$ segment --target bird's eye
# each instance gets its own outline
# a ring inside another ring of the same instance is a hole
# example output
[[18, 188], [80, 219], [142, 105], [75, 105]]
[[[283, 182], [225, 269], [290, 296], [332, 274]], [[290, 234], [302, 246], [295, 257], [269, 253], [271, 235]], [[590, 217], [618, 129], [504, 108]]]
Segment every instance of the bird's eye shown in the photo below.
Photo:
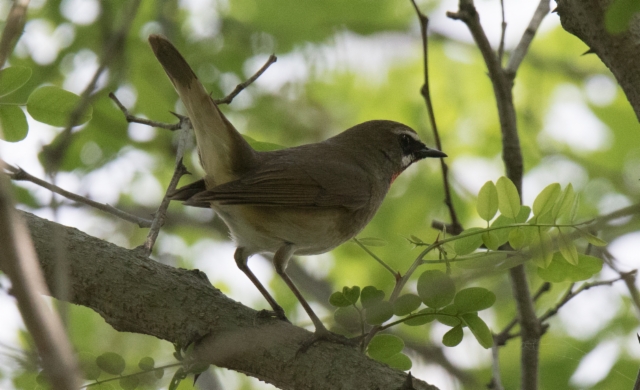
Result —
[[406, 150], [412, 142], [413, 140], [411, 137], [406, 134], [401, 134], [400, 137], [400, 142], [403, 149]]

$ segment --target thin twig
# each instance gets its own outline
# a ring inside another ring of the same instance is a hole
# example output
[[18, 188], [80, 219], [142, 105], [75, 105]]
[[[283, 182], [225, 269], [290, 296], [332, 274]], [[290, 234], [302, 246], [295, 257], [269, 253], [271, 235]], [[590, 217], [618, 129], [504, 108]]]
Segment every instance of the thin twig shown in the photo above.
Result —
[[118, 58], [120, 53], [124, 50], [126, 39], [128, 32], [137, 13], [141, 0], [130, 1], [130, 7], [123, 10], [124, 13], [122, 26], [113, 35], [102, 56], [100, 64], [89, 83], [80, 96], [80, 99], [69, 116], [68, 125], [60, 134], [59, 142], [54, 145], [49, 145], [43, 149], [44, 154], [48, 162], [45, 167], [50, 173], [55, 174], [59, 168], [65, 153], [72, 141], [72, 128], [78, 124], [79, 120], [88, 107], [95, 96], [93, 93], [100, 77], [114, 59]]
[[102, 211], [109, 213], [129, 222], [136, 223], [138, 226], [143, 228], [151, 226], [151, 221], [147, 219], [141, 218], [118, 209], [110, 205], [97, 202], [77, 194], [65, 190], [61, 188], [36, 177], [23, 170], [22, 168], [12, 166], [5, 163], [5, 169], [12, 180], [19, 181], [28, 181], [74, 201], [85, 204]]
[[[619, 277], [614, 279], [587, 283], [582, 284], [577, 290], [573, 291], [573, 284], [569, 287], [563, 297], [554, 307], [550, 309], [538, 319], [542, 323], [549, 319], [549, 318], [553, 316], [567, 303], [581, 293], [591, 288], [601, 286], [610, 286], [619, 281], [625, 279], [622, 275]], [[634, 275], [637, 273], [637, 269], [625, 274], [630, 274]]]
[[493, 390], [504, 390], [501, 380], [501, 376], [499, 362], [499, 345], [496, 341], [494, 336], [494, 342], [491, 347], [492, 357], [492, 376], [490, 384], [486, 387]]
[[501, 24], [501, 35], [499, 47], [498, 52], [498, 59], [500, 64], [502, 65], [503, 61], [505, 42], [506, 31], [507, 25], [505, 17], [505, 13], [504, 0], [500, 0], [501, 10], [502, 23]]
[[176, 154], [176, 163], [174, 172], [171, 180], [168, 186], [162, 201], [155, 213], [151, 227], [144, 244], [142, 247], [146, 256], [151, 254], [160, 230], [165, 223], [167, 210], [171, 201], [170, 196], [175, 190], [181, 177], [188, 172], [183, 163], [183, 159], [187, 142], [191, 129], [191, 123], [187, 117], [180, 117], [180, 124], [181, 128], [178, 141], [178, 146]]
[[138, 123], [153, 127], [161, 128], [173, 131], [180, 129], [180, 122], [172, 124], [150, 120], [143, 118], [137, 117], [131, 114], [127, 108], [121, 103], [114, 93], [109, 93], [108, 97], [109, 96], [123, 113], [127, 122], [130, 123]]
[[537, 31], [544, 17], [549, 13], [550, 9], [549, 0], [541, 0], [529, 24], [516, 48], [514, 50], [511, 55], [505, 70], [506, 74], [511, 78], [515, 77], [517, 70], [524, 58]]
[[[514, 318], [509, 323], [500, 333], [494, 335], [494, 338], [496, 345], [501, 346], [505, 345], [511, 331], [518, 323], [518, 319]], [[551, 283], [545, 281], [540, 287], [533, 297], [534, 303], [546, 292], [550, 291], [551, 287]]]
[[220, 99], [215, 99], [214, 103], [218, 105], [223, 104], [229, 104], [239, 93], [250, 85], [258, 79], [271, 65], [277, 61], [277, 57], [272, 54], [265, 63], [254, 75], [244, 82], [237, 85], [233, 91], [224, 98]]
[[0, 68], [3, 67], [7, 59], [11, 54], [19, 38], [23, 31], [26, 20], [27, 7], [30, 1], [28, 0], [15, 0], [7, 16], [5, 26], [2, 33], [2, 37], [0, 40]]
[[[424, 83], [421, 89], [421, 93], [425, 101], [430, 122], [437, 148], [442, 151], [442, 145], [438, 130], [430, 93], [428, 58], [428, 27], [429, 19], [419, 8], [414, 0], [410, 0], [413, 6], [420, 22], [423, 54]], [[445, 193], [445, 203], [449, 210], [451, 221], [451, 225], [447, 231], [452, 235], [456, 235], [462, 232], [463, 228], [456, 214], [451, 195], [451, 188], [448, 176], [448, 167], [443, 158], [440, 159], [443, 181], [443, 185]]]
[[358, 239], [353, 237], [353, 241], [363, 249], [368, 254], [375, 260], [379, 263], [395, 277], [399, 274], [395, 271], [381, 259], [370, 250]]

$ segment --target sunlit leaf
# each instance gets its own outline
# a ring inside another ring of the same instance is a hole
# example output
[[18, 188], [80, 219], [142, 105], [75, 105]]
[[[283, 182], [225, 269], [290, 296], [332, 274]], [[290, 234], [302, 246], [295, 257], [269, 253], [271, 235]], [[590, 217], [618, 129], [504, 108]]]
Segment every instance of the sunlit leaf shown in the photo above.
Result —
[[602, 261], [596, 257], [580, 254], [578, 254], [579, 260], [577, 265], [573, 265], [567, 262], [563, 256], [559, 253], [553, 255], [552, 260], [547, 268], [537, 268], [538, 276], [547, 281], [554, 283], [569, 281], [574, 282], [588, 279], [598, 273], [602, 268]]
[[515, 220], [520, 211], [520, 198], [516, 188], [512, 181], [503, 176], [498, 179], [496, 186], [498, 196], [500, 213], [506, 217]]
[[561, 188], [560, 184], [556, 183], [552, 183], [542, 190], [538, 195], [534, 201], [533, 206], [533, 211], [534, 215], [541, 215], [553, 209], [553, 208], [558, 197], [561, 193]]
[[495, 215], [498, 209], [498, 195], [495, 184], [491, 181], [487, 181], [480, 190], [478, 194], [477, 205], [477, 211], [480, 217], [486, 221], [490, 221]]
[[125, 367], [125, 362], [124, 358], [120, 355], [116, 353], [112, 352], [106, 352], [96, 358], [96, 363], [99, 368], [108, 373], [114, 375], [120, 375], [124, 371]]
[[472, 227], [464, 231], [464, 235], [470, 234], [469, 236], [457, 238], [454, 242], [454, 250], [457, 255], [465, 255], [473, 252], [481, 246], [483, 242], [482, 234], [473, 234], [471, 233], [481, 231], [484, 229], [476, 227]]
[[412, 369], [412, 363], [409, 357], [402, 353], [398, 353], [386, 358], [377, 360], [391, 367], [402, 371], [406, 371]]

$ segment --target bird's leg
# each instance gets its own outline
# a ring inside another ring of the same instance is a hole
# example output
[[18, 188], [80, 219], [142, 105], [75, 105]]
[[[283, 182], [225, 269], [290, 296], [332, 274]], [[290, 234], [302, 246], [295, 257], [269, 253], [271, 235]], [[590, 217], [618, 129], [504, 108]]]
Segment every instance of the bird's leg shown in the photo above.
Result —
[[329, 341], [351, 346], [355, 346], [355, 343], [343, 336], [329, 331], [324, 325], [312, 309], [306, 300], [286, 273], [286, 267], [288, 262], [295, 250], [294, 244], [285, 244], [276, 251], [273, 260], [276, 271], [282, 278], [297, 298], [311, 319], [315, 327], [315, 332], [312, 338], [304, 342], [298, 351], [298, 353], [304, 352], [315, 343], [322, 340]]
[[279, 305], [271, 295], [248, 267], [248, 255], [245, 254], [244, 248], [238, 247], [234, 254], [234, 258], [238, 267], [251, 281], [261, 293], [273, 309], [273, 314], [278, 318], [284, 321], [289, 322], [282, 307]]
[[329, 332], [307, 302], [293, 282], [286, 273], [286, 267], [288, 262], [295, 250], [295, 246], [292, 244], [285, 244], [276, 251], [274, 255], [273, 261], [276, 271], [282, 278], [299, 301], [309, 316], [313, 323], [317, 333], [329, 333]]

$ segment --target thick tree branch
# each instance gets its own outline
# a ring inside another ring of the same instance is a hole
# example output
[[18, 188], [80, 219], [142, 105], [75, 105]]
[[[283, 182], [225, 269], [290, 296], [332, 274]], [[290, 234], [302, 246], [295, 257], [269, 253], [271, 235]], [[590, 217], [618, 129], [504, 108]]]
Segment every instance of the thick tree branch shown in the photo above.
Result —
[[[277, 320], [257, 318], [255, 311], [229, 299], [211, 285], [204, 274], [196, 270], [176, 269], [150, 260], [136, 251], [124, 249], [81, 232], [22, 212], [29, 226], [47, 282], [53, 283], [56, 245], [49, 240], [51, 230], [57, 229], [64, 238], [70, 269], [70, 302], [92, 308], [117, 330], [146, 334], [183, 345], [193, 341], [201, 340], [196, 350], [207, 362], [244, 373], [284, 389], [370, 389], [395, 390], [401, 387], [407, 375], [370, 359], [356, 350], [346, 346], [323, 342], [316, 344], [304, 353], [296, 355], [301, 343], [311, 336], [311, 332]], [[415, 389], [437, 389], [414, 378], [413, 383]]]
[[640, 120], [640, 66], [640, 51], [638, 47], [640, 43], [640, 19], [633, 17], [629, 31], [617, 34], [612, 34], [606, 31], [604, 20], [605, 12], [613, 1], [609, 0], [557, 0], [557, 11], [564, 29], [581, 39], [602, 61], [611, 71], [625, 93], [639, 120]]

